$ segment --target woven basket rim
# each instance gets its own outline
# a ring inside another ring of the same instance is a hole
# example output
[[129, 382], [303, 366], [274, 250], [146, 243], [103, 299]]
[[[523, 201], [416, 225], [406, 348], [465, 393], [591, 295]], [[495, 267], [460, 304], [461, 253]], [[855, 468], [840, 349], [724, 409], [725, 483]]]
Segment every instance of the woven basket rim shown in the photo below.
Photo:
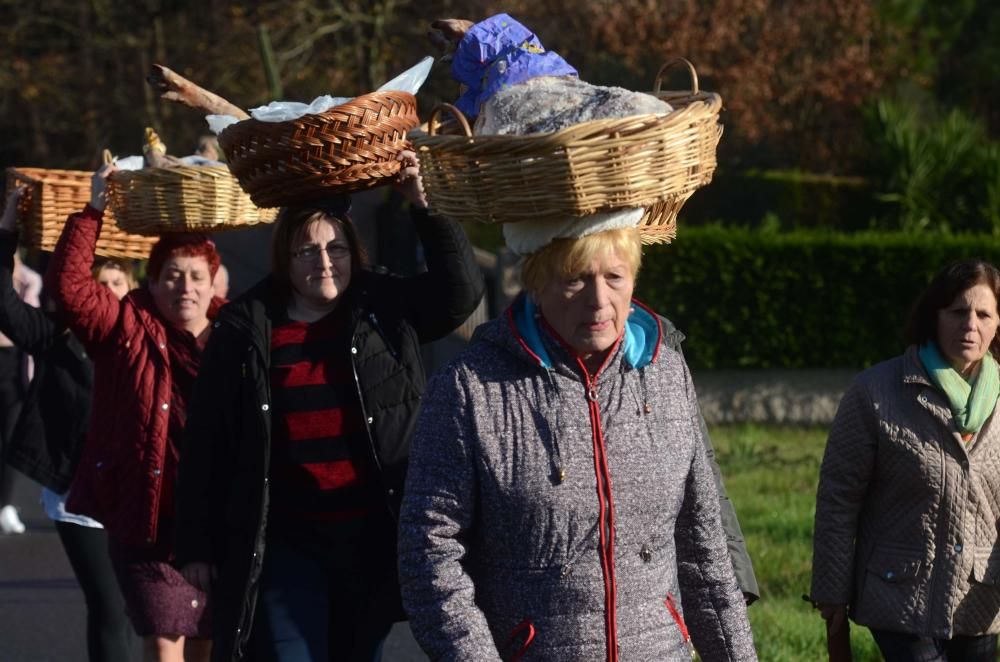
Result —
[[44, 182], [44, 178], [28, 173], [58, 173], [75, 176], [82, 176], [91, 177], [95, 173], [92, 171], [71, 169], [55, 168], [49, 168], [33, 166], [10, 166], [6, 168], [6, 172], [14, 174], [36, 182]]
[[[484, 147], [500, 147], [539, 146], [550, 144], [554, 146], [568, 144], [590, 135], [611, 133], [620, 128], [630, 128], [630, 133], [651, 128], [668, 129], [675, 124], [687, 124], [690, 120], [689, 115], [706, 113], [716, 115], [721, 111], [722, 103], [721, 96], [713, 92], [684, 93], [676, 92], [677, 96], [694, 99], [690, 103], [669, 113], [635, 115], [627, 117], [590, 120], [554, 131], [520, 135], [506, 134], [500, 135], [484, 134], [478, 135], [435, 134], [410, 133], [411, 140], [416, 146], [432, 145], [437, 149], [474, 144]], [[431, 115], [446, 107], [456, 113], [462, 112], [450, 104], [438, 104]]]
[[350, 101], [337, 105], [319, 113], [307, 114], [295, 119], [278, 122], [268, 122], [251, 117], [234, 123], [227, 127], [218, 135], [219, 139], [228, 132], [239, 133], [246, 131], [252, 131], [257, 125], [264, 125], [272, 128], [285, 126], [292, 128], [295, 123], [300, 122], [308, 118], [314, 118], [320, 121], [338, 121], [325, 116], [336, 114], [339, 109], [349, 106], [358, 105], [359, 101], [384, 97], [401, 97], [403, 101], [410, 99], [416, 104], [416, 96], [408, 92], [392, 90], [372, 92], [352, 98]]

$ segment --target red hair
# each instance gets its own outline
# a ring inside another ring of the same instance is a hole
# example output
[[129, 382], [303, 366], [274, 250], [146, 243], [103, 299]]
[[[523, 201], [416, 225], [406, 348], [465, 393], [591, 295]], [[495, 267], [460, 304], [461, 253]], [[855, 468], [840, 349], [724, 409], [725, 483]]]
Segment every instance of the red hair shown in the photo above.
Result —
[[208, 235], [203, 233], [170, 233], [162, 236], [152, 248], [147, 265], [147, 271], [150, 281], [154, 282], [158, 281], [163, 267], [167, 260], [174, 256], [195, 257], [204, 257], [209, 265], [210, 274], [213, 279], [219, 268], [221, 260], [214, 243]]

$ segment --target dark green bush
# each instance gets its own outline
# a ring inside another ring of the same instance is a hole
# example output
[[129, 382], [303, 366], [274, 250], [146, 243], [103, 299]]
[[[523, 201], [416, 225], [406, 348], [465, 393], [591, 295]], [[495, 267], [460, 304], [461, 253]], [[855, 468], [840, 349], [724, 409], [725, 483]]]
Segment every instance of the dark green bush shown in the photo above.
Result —
[[843, 177], [796, 171], [779, 171], [775, 170], [735, 172], [719, 169], [709, 186], [695, 193], [685, 204], [680, 213], [680, 224], [685, 227], [721, 222], [729, 225], [753, 228], [763, 227], [777, 219], [780, 229], [825, 228], [843, 231], [869, 230], [873, 220], [888, 213], [888, 206], [877, 198], [870, 184], [861, 177]]
[[877, 227], [908, 231], [935, 230], [1000, 234], [1000, 144], [990, 139], [982, 121], [956, 108], [947, 112], [933, 105], [882, 99], [870, 111], [868, 121], [869, 138], [872, 146], [869, 177], [887, 208]]
[[822, 367], [861, 368], [899, 354], [904, 348], [901, 331], [913, 300], [939, 268], [949, 261], [976, 256], [1000, 265], [1000, 240], [992, 236], [885, 233], [838, 234], [830, 232], [769, 233], [714, 226], [702, 228], [682, 228], [674, 244], [647, 248], [635, 296], [674, 321], [689, 338], [684, 344], [687, 358], [693, 367], [712, 368]]

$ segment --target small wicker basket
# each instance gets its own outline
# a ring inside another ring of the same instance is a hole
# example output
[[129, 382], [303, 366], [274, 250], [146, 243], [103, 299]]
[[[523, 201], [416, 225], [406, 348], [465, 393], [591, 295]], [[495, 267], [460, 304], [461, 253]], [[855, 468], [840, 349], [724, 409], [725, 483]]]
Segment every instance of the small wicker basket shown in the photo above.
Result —
[[[473, 135], [467, 122], [457, 109], [444, 103], [433, 110], [427, 135], [412, 137], [421, 162], [421, 172], [429, 204], [438, 213], [458, 220], [498, 223], [549, 219], [553, 220], [627, 208], [646, 207], [639, 231], [645, 244], [666, 243], [675, 238], [677, 213], [694, 191], [710, 182], [716, 166], [716, 147], [723, 131], [718, 119], [722, 104], [719, 95], [699, 91], [696, 71], [689, 61], [679, 58], [666, 63], [657, 74], [653, 94], [671, 104], [675, 111], [666, 115], [649, 115], [589, 121], [554, 132], [528, 135]], [[687, 65], [692, 81], [691, 91], [661, 91], [663, 73], [676, 62]], [[437, 119], [447, 109], [464, 128], [464, 135], [438, 135]]]
[[277, 209], [257, 209], [225, 165], [215, 166], [179, 166], [118, 171], [110, 177], [108, 189], [109, 208], [113, 209], [119, 226], [126, 231], [142, 235], [159, 235], [175, 232], [214, 232], [238, 229], [275, 220]]
[[230, 169], [254, 202], [260, 207], [276, 207], [307, 202], [337, 193], [366, 189], [377, 185], [398, 172], [400, 164], [396, 159], [398, 152], [408, 146], [405, 133], [419, 124], [415, 96], [398, 90], [369, 93], [326, 111], [283, 122], [266, 122], [250, 119], [239, 122], [225, 129], [218, 137]]
[[[53, 251], [69, 215], [80, 211], [90, 201], [92, 172], [35, 168], [7, 168], [7, 191], [18, 185], [26, 186], [26, 192], [19, 201], [18, 216], [22, 231], [22, 240], [26, 245], [46, 251]], [[110, 209], [105, 211], [103, 226], [94, 253], [108, 257], [146, 259], [157, 238], [125, 233], [116, 223], [114, 214]]]

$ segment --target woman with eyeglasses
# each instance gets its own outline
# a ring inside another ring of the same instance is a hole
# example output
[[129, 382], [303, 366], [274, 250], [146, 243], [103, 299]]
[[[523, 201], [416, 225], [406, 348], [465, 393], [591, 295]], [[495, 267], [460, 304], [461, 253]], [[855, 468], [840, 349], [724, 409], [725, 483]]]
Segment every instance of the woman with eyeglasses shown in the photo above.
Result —
[[272, 274], [221, 312], [207, 348], [188, 421], [177, 490], [178, 506], [177, 550], [182, 572], [192, 583], [210, 592], [214, 623], [214, 660], [237, 660], [249, 655], [269, 660], [378, 660], [391, 623], [402, 618], [396, 568], [396, 527], [411, 434], [425, 385], [420, 344], [440, 338], [459, 326], [476, 308], [484, 292], [482, 276], [467, 238], [456, 223], [427, 214], [415, 154], [406, 151], [398, 187], [411, 203], [412, 219], [423, 246], [428, 271], [405, 279], [369, 269], [345, 198], [281, 210], [272, 237]]

